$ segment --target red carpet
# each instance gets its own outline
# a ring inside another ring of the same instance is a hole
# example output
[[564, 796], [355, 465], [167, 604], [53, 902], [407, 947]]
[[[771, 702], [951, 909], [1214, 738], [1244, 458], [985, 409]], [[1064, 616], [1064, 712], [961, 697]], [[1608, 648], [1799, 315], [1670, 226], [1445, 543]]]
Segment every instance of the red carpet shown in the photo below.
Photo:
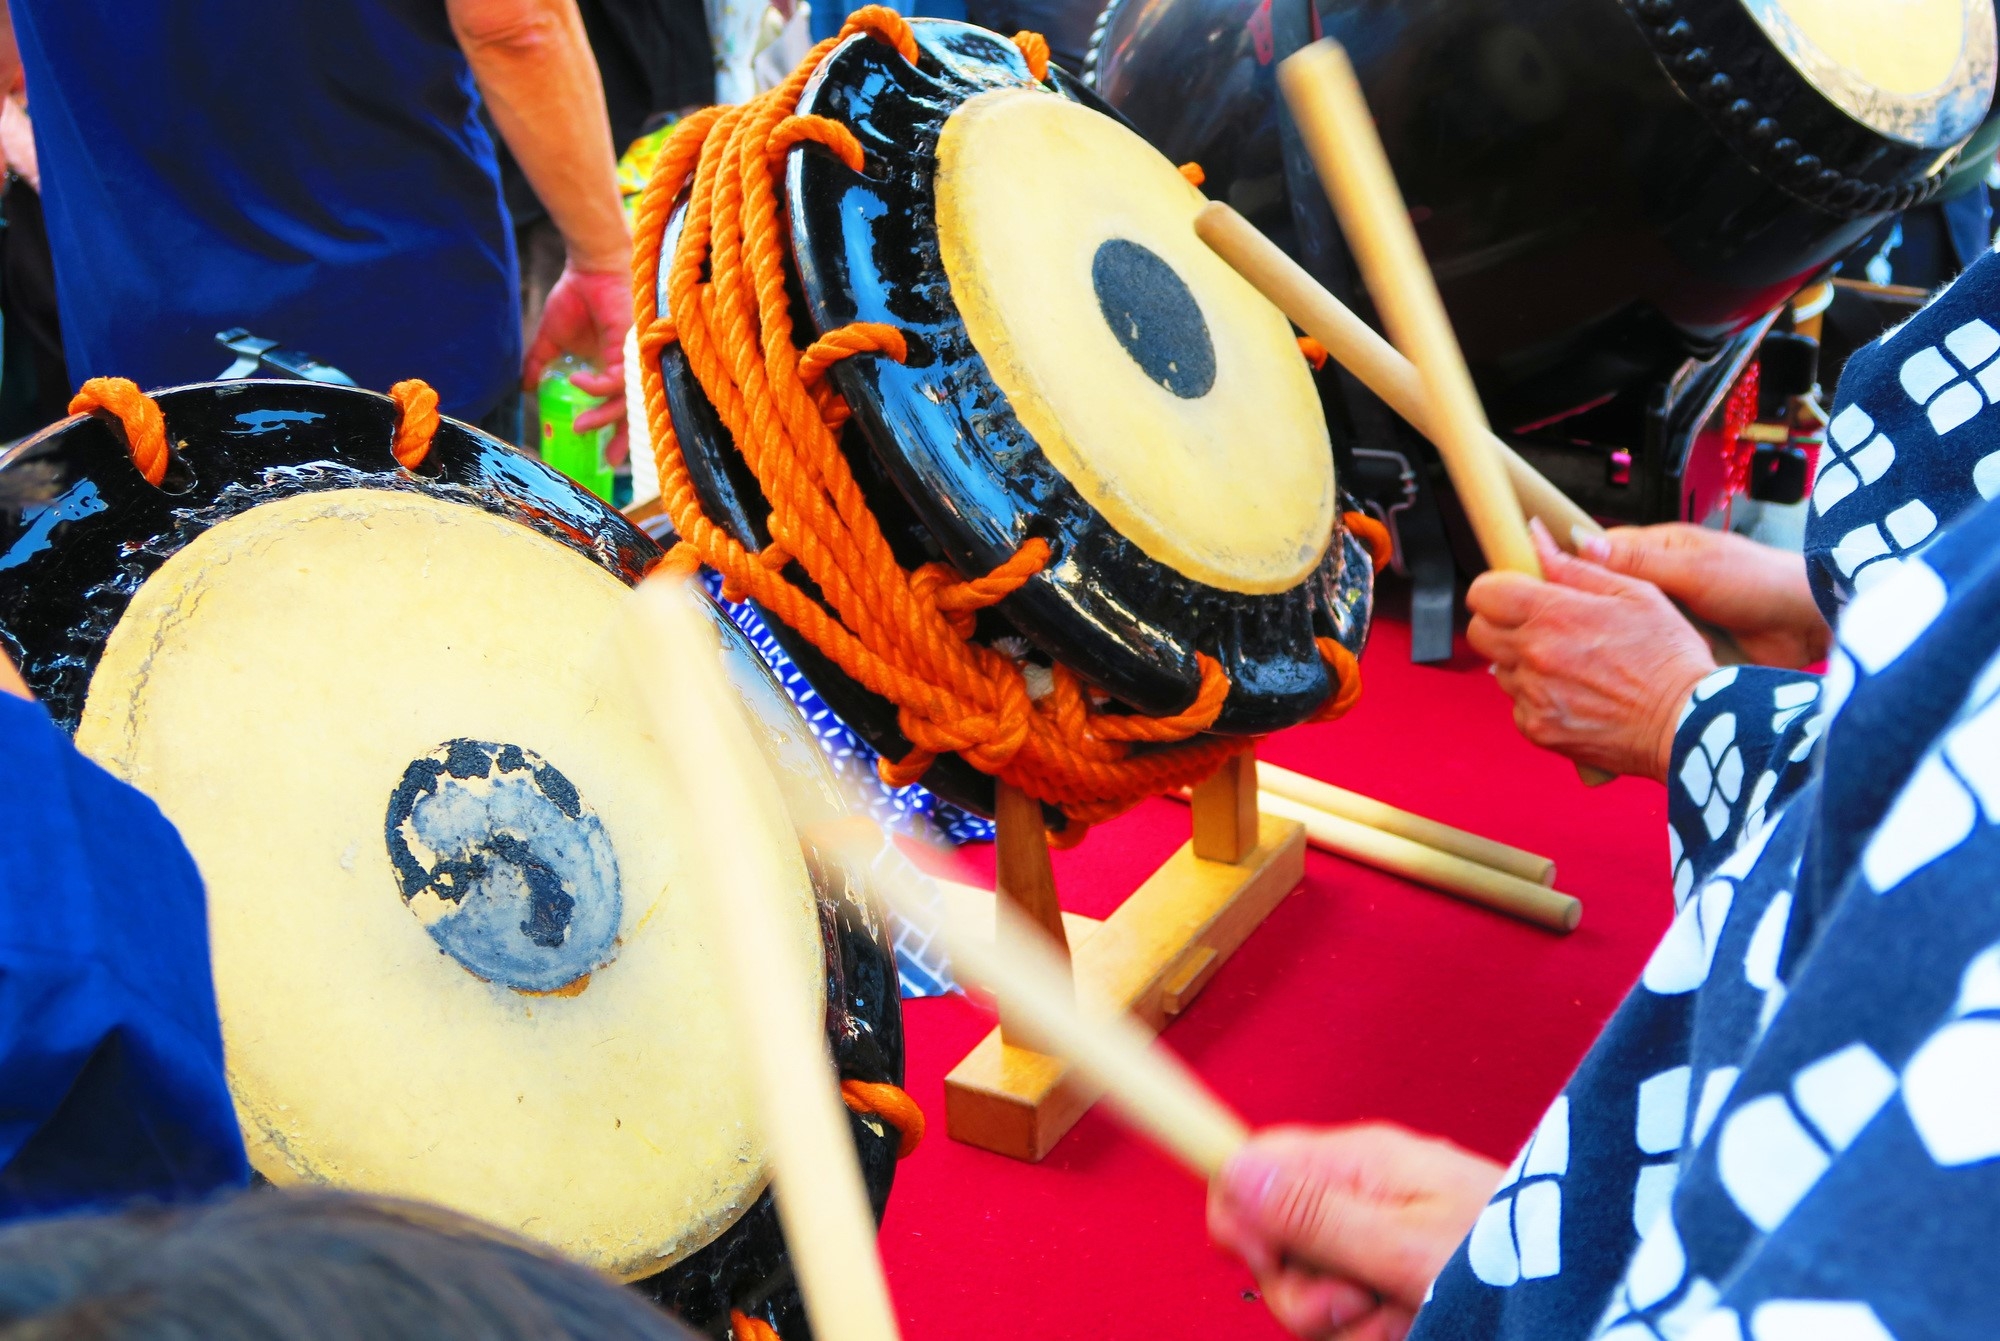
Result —
[[[1508, 703], [1482, 664], [1464, 652], [1446, 668], [1409, 665], [1407, 625], [1382, 620], [1364, 659], [1366, 694], [1343, 722], [1294, 730], [1268, 742], [1265, 758], [1556, 859], [1559, 887], [1586, 902], [1581, 930], [1561, 938], [1314, 851], [1303, 888], [1280, 906], [1165, 1037], [1252, 1124], [1387, 1119], [1443, 1135], [1503, 1161], [1511, 1157], [1630, 984], [1671, 916], [1662, 788], [1634, 779], [1586, 790], [1568, 763], [1530, 747], [1513, 732]], [[899, 1172], [880, 1242], [906, 1335], [914, 1341], [1190, 1337], [1275, 1338], [1283, 1335], [1252, 1295], [1249, 1274], [1208, 1245], [1202, 1223], [1203, 1187], [1095, 1110], [1038, 1167], [1021, 1164], [949, 1141], [943, 1130], [943, 1076], [992, 1024], [988, 1014], [961, 999], [908, 1002], [909, 1089], [933, 1121], [932, 1133]], [[1186, 808], [1155, 800], [1054, 859], [1065, 908], [1101, 917], [1187, 837]], [[964, 859], [990, 883], [991, 850], [971, 850]]]

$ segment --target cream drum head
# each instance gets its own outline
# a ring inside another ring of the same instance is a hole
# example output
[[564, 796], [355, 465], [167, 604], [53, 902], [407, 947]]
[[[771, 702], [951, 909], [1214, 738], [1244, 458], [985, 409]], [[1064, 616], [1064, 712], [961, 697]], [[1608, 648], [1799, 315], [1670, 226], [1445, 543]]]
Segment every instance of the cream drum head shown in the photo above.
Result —
[[[781, 1253], [746, 1082], [727, 1031], [719, 971], [685, 867], [692, 832], [663, 751], [612, 639], [633, 581], [659, 550], [612, 514], [518, 455], [454, 424], [439, 432], [435, 478], [353, 463], [387, 451], [388, 435], [313, 440], [315, 422], [370, 427], [382, 398], [289, 382], [269, 391], [196, 388], [160, 397], [193, 497], [143, 484], [104, 423], [80, 419], [0, 460], [0, 485], [49, 488], [74, 521], [0, 580], [0, 624], [83, 751], [154, 798], [187, 842], [208, 886], [211, 953], [231, 1088], [254, 1168], [274, 1182], [327, 1185], [438, 1203], [483, 1218], [650, 1289], [700, 1322], [770, 1293]], [[789, 941], [769, 973], [806, 976], [818, 992], [891, 964], [870, 912], [810, 863], [798, 831], [843, 809], [809, 731], [733, 625], [702, 597], [716, 635], [679, 654], [725, 658], [774, 765], [756, 840], [790, 855]], [[901, 1078], [893, 967], [887, 996], [844, 991], [827, 1012], [846, 1074], [893, 1082]], [[137, 552], [151, 560], [113, 614], [91, 572]], [[294, 417], [253, 454], [217, 425], [269, 423], [274, 408]], [[0, 510], [0, 545], [33, 529]], [[51, 671], [82, 661], [89, 677], [74, 687]]]
[[1758, 23], [1782, 54], [1831, 102], [1870, 129], [1905, 142], [1927, 146], [1950, 145], [1969, 136], [1983, 118], [1994, 91], [1996, 55], [1995, 12], [1990, 0], [1743, 0]]

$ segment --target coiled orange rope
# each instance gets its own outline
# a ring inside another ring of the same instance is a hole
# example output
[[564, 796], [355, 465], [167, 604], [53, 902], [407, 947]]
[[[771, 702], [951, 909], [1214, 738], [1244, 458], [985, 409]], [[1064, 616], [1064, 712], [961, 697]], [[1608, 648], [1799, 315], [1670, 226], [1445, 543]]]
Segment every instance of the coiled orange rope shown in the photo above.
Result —
[[[861, 172], [865, 155], [850, 130], [833, 119], [793, 115], [805, 84], [821, 60], [846, 37], [864, 32], [914, 63], [919, 53], [908, 23], [889, 9], [872, 5], [850, 15], [840, 35], [818, 45], [781, 85], [741, 105], [704, 109], [680, 123], [658, 160], [637, 214], [634, 289], [643, 386], [665, 507], [687, 549], [674, 562], [703, 561], [722, 574], [727, 594], [754, 600], [809, 640], [859, 684], [897, 706], [899, 728], [915, 747], [905, 759], [880, 761], [884, 779], [898, 785], [918, 780], [939, 753], [953, 752], [1068, 816], [1063, 842], [1147, 797], [1177, 790], [1207, 776], [1244, 742], [1193, 738], [1213, 724], [1230, 687], [1218, 663], [1202, 653], [1196, 700], [1183, 712], [1159, 718], [1102, 711], [1074, 672], [1055, 665], [1047, 692], [1031, 696], [1021, 664], [970, 639], [974, 614], [1018, 589], [1050, 561], [1047, 542], [1031, 538], [1006, 564], [969, 581], [943, 563], [906, 571], [895, 560], [837, 442], [849, 409], [824, 378], [833, 363], [853, 356], [904, 358], [902, 333], [877, 323], [854, 323], [799, 348], [786, 291], [787, 237], [777, 189], [784, 149], [809, 140]], [[771, 505], [769, 548], [750, 551], [704, 514], [666, 407], [658, 357], [677, 343]], [[668, 218], [684, 188], [690, 203], [667, 275], [668, 313], [658, 312], [659, 251]], [[1046, 44], [1030, 33], [1015, 38], [1031, 70], [1046, 70]], [[830, 611], [784, 571], [796, 561]]]
[[[149, 483], [158, 487], [162, 482], [170, 459], [163, 414], [156, 400], [126, 378], [100, 377], [88, 379], [71, 400], [67, 412], [73, 416], [103, 410], [120, 421], [134, 466]], [[400, 411], [391, 450], [402, 467], [413, 470], [427, 458], [440, 423], [438, 394], [421, 378], [396, 383], [389, 393]]]

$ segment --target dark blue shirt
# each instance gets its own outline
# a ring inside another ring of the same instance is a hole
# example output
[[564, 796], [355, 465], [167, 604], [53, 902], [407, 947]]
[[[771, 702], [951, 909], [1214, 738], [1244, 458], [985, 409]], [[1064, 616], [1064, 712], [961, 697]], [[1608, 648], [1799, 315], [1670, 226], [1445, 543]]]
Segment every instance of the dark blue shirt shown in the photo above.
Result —
[[424, 377], [439, 391], [445, 413], [476, 420], [495, 407], [520, 375], [517, 268], [491, 141], [478, 122], [474, 83], [438, 0], [11, 0], [35, 127], [66, 355], [72, 379], [122, 375], [150, 388], [211, 379], [229, 360], [212, 337], [237, 324], [314, 355], [378, 391], [403, 378]]
[[39, 707], [0, 692], [0, 1219], [90, 1207], [114, 1208], [133, 1198], [168, 1200], [195, 1197], [248, 1181], [244, 1149], [225, 1082], [219, 1021], [210, 972], [204, 892], [196, 867], [175, 832], [151, 801], [80, 756]]

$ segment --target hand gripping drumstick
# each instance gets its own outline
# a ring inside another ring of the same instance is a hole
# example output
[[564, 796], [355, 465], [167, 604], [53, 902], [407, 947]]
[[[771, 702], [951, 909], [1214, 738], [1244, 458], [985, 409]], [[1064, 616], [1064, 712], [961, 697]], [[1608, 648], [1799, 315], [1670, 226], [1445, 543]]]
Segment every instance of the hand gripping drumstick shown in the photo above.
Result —
[[998, 930], [941, 912], [922, 886], [926, 878], [904, 859], [876, 860], [873, 852], [846, 850], [841, 857], [851, 870], [869, 870], [871, 887], [913, 928], [932, 934], [945, 948], [955, 973], [991, 994], [1012, 1024], [1018, 1024], [1036, 1050], [1065, 1059], [1083, 1082], [1098, 1087], [1131, 1125], [1203, 1180], [1212, 1180], [1249, 1135], [1247, 1125], [1171, 1053], [1122, 1011], [1079, 1010], [1072, 976], [1045, 933], [1003, 898], [997, 903]]
[[[1323, 38], [1282, 61], [1278, 75], [1289, 107], [1390, 333], [1420, 373], [1438, 450], [1481, 548], [1492, 568], [1541, 578], [1543, 573], [1501, 458], [1490, 450], [1491, 430], [1351, 64], [1341, 45]], [[1588, 786], [1602, 785], [1614, 775], [1579, 763], [1576, 772]]]
[[709, 902], [708, 932], [718, 943], [755, 1084], [759, 1125], [771, 1151], [777, 1206], [814, 1334], [824, 1341], [896, 1341], [899, 1335], [875, 1242], [876, 1229], [814, 1000], [804, 979], [770, 969], [792, 959], [782, 920], [784, 876], [767, 824], [759, 820], [758, 794], [773, 786], [723, 669], [715, 629], [702, 618], [683, 582], [655, 577], [635, 592], [623, 636], [627, 660], [654, 723], [669, 767], [678, 772], [688, 820], [681, 834], [703, 836], [684, 852], [687, 878]]
[[[1195, 227], [1203, 241], [1359, 380], [1427, 438], [1438, 443], [1443, 433], [1430, 411], [1422, 376], [1407, 358], [1324, 287], [1287, 254], [1227, 204], [1212, 201], [1198, 214]], [[1594, 519], [1489, 429], [1481, 431], [1489, 451], [1499, 457], [1526, 515], [1540, 518], [1559, 541], [1574, 552], [1579, 536], [1601, 537], [1605, 531]]]
[[[1196, 234], [1301, 329], [1321, 343], [1331, 356], [1420, 432], [1435, 441], [1420, 373], [1399, 351], [1230, 206], [1213, 201], [1196, 215]], [[1540, 519], [1555, 539], [1574, 554], [1582, 537], [1602, 537], [1607, 533], [1593, 518], [1501, 439], [1488, 432], [1489, 447], [1500, 456], [1526, 516]], [[1746, 664], [1749, 660], [1732, 633], [1696, 616], [1678, 599], [1675, 604], [1708, 642], [1719, 664]]]

